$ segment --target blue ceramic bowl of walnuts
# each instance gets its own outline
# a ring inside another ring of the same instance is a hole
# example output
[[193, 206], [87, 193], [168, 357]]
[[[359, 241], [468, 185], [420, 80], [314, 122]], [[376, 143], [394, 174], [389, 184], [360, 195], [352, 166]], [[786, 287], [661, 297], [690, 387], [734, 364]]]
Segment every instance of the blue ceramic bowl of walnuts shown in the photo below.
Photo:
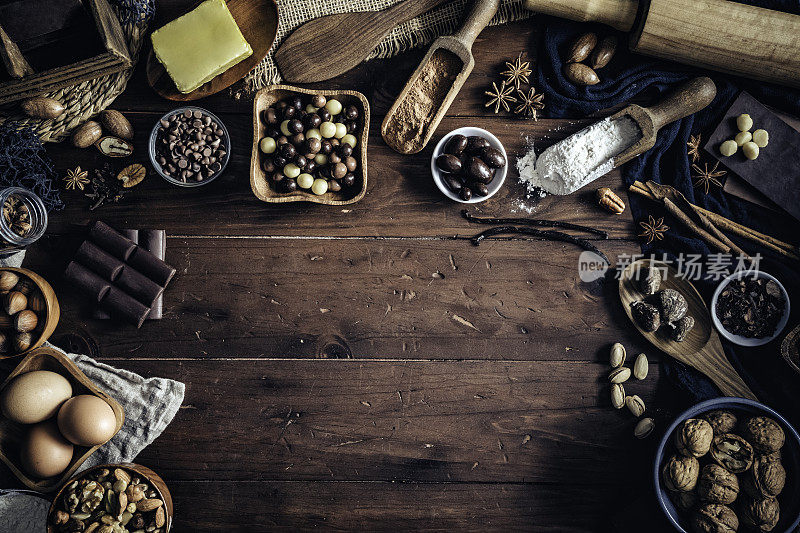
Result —
[[[689, 494], [668, 490], [666, 484], [673, 480], [665, 480], [664, 466], [675, 455], [685, 457], [676, 450], [676, 434], [687, 420], [707, 417], [711, 411], [723, 410], [732, 413], [736, 418], [736, 426], [729, 432], [741, 436], [749, 436], [742, 428], [751, 417], [767, 417], [778, 423], [785, 437], [784, 442], [778, 453], [769, 455], [779, 459], [785, 471], [785, 484], [776, 498], [779, 506], [779, 518], [771, 531], [777, 533], [794, 532], [800, 523], [800, 436], [794, 427], [776, 411], [758, 402], [744, 398], [720, 397], [699, 403], [680, 414], [665, 432], [659, 444], [655, 457], [653, 469], [654, 486], [659, 505], [672, 525], [680, 532], [689, 533], [701, 531], [694, 522], [700, 508], [709, 502], [698, 501], [688, 510], [678, 509], [678, 494]], [[730, 517], [729, 510], [734, 513], [739, 523], [739, 531], [759, 531], [758, 527], [748, 527], [744, 506], [750, 500], [749, 491], [757, 490], [752, 482], [753, 469], [751, 467], [736, 475], [739, 486], [735, 500], [720, 514]], [[700, 471], [707, 465], [716, 464], [709, 452], [698, 458]], [[764, 456], [765, 452], [756, 448], [754, 454]], [[700, 481], [693, 492], [700, 493]]]

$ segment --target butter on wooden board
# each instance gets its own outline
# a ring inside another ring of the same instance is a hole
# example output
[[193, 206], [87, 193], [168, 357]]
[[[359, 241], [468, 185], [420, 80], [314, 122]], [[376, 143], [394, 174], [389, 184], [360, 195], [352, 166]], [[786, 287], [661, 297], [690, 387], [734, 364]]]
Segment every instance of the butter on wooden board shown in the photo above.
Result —
[[176, 85], [177, 89], [183, 93], [189, 93], [216, 77], [252, 54], [252, 48], [243, 36], [224, 0], [206, 0], [190, 12], [176, 19], [153, 32], [151, 36], [154, 53]]

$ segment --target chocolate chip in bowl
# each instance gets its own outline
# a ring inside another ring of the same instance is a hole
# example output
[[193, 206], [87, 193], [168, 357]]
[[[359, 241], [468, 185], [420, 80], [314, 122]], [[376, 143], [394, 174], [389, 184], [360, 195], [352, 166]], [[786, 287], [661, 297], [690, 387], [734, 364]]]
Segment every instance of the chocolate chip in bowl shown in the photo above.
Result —
[[729, 341], [742, 346], [759, 346], [770, 342], [779, 336], [787, 324], [790, 312], [790, 304], [788, 294], [782, 284], [774, 276], [758, 270], [736, 272], [725, 278], [716, 289], [711, 302], [712, 320], [717, 330]]
[[434, 149], [431, 162], [431, 170], [434, 181], [443, 194], [453, 200], [463, 203], [478, 203], [491, 197], [500, 189], [506, 177], [508, 164], [506, 152], [499, 140], [491, 133], [480, 128], [467, 127], [454, 130], [443, 137]]
[[183, 107], [171, 111], [163, 116], [155, 125], [151, 133], [149, 143], [149, 154], [151, 163], [155, 169], [166, 181], [182, 187], [195, 187], [208, 184], [222, 174], [230, 159], [231, 147], [231, 140], [227, 129], [220, 119], [207, 110], [197, 107]]
[[368, 101], [362, 94], [354, 91], [311, 90], [285, 85], [273, 85], [258, 92], [254, 99], [254, 140], [251, 158], [251, 186], [255, 196], [266, 202], [277, 203], [305, 201], [330, 205], [345, 205], [359, 201], [366, 193], [367, 165], [367, 147], [370, 113]]
[[55, 497], [48, 512], [47, 533], [70, 533], [84, 531], [102, 532], [141, 531], [156, 533], [168, 533], [172, 527], [173, 504], [170, 492], [162, 478], [151, 469], [134, 463], [121, 463], [98, 465], [80, 473], [62, 485]]

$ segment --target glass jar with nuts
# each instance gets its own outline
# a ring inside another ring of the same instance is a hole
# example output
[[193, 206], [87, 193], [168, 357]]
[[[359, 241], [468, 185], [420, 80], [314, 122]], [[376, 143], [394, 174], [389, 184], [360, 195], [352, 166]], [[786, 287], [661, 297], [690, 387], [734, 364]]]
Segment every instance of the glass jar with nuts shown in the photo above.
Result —
[[39, 197], [29, 190], [19, 187], [10, 187], [0, 191], [0, 205], [2, 205], [2, 217], [0, 217], [0, 257], [10, 255], [30, 245], [42, 236], [46, 230], [48, 219], [45, 205]]

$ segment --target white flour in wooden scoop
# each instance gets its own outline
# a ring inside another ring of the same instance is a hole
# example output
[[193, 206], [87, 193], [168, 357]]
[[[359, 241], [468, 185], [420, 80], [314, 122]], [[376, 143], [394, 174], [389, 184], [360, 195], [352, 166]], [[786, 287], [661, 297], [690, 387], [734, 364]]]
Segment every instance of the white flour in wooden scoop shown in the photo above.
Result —
[[521, 181], [525, 183], [529, 190], [540, 188], [549, 194], [564, 195], [574, 192], [614, 168], [614, 157], [619, 154], [639, 140], [641, 136], [641, 130], [630, 117], [622, 117], [612, 121], [609, 117], [594, 124], [549, 147], [537, 158], [533, 148], [522, 158], [517, 161], [517, 167]]

